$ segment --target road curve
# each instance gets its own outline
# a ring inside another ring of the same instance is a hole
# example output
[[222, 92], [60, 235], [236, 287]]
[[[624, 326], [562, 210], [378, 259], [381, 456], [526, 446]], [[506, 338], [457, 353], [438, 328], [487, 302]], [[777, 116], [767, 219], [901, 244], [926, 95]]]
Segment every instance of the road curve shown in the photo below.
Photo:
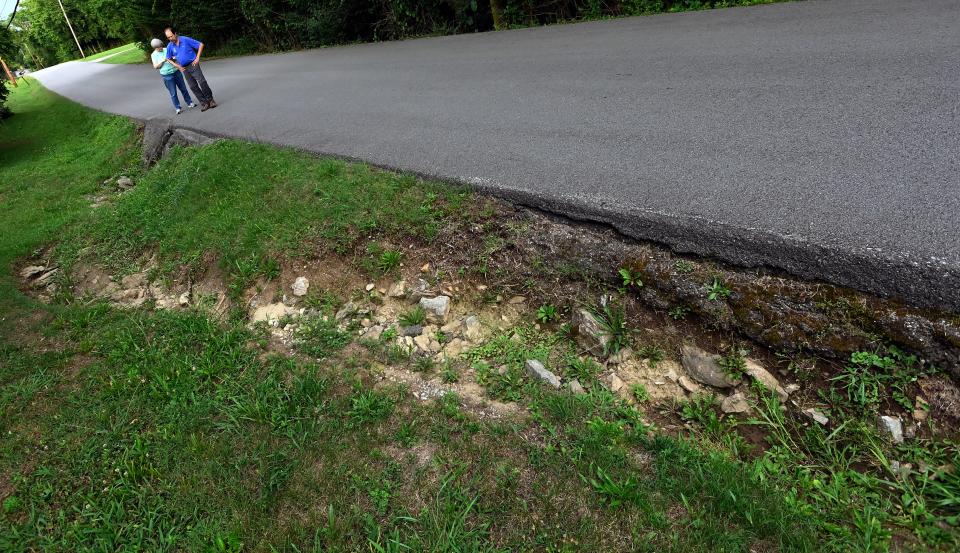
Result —
[[[609, 223], [628, 235], [745, 266], [765, 266], [905, 300], [911, 304], [960, 311], [960, 2], [955, 0], [811, 0], [803, 2], [634, 18], [511, 31], [352, 46], [212, 61], [203, 64], [220, 107], [204, 113], [192, 109], [174, 119], [177, 126], [218, 135], [267, 142], [350, 158], [466, 184], [532, 206], [581, 219]], [[46, 87], [84, 105], [141, 119], [175, 118], [159, 78], [150, 67], [72, 62], [34, 73]]]

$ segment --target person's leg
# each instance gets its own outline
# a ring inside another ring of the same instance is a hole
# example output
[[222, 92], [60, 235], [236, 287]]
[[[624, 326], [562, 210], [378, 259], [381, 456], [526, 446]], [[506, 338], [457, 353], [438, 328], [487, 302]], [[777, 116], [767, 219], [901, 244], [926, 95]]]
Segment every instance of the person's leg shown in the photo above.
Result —
[[175, 109], [180, 110], [181, 108], [177, 94], [176, 90], [176, 86], [173, 80], [170, 76], [163, 76], [163, 81], [170, 95], [173, 104]]
[[176, 86], [181, 92], [186, 103], [191, 106], [194, 104], [189, 93], [185, 82], [182, 74], [178, 71], [173, 74], [173, 79]]
[[199, 88], [203, 91], [205, 103], [209, 103], [213, 102], [213, 94], [205, 78], [199, 65], [195, 66], [190, 66], [189, 71], [191, 75], [195, 78], [198, 83]]
[[187, 66], [182, 76], [184, 77], [191, 90], [201, 106], [202, 110], [207, 110], [207, 102], [202, 91], [199, 86], [191, 71], [190, 66]]

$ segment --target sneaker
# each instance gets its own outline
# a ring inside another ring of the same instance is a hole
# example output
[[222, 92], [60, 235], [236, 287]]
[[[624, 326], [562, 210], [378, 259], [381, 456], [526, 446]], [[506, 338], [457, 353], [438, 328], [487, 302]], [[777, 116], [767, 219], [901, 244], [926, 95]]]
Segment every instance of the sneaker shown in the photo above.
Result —
[[213, 100], [211, 98], [211, 100], [208, 105], [209, 105], [209, 108], [215, 108], [217, 107], [217, 103]]
[[191, 101], [188, 105], [188, 108], [192, 108], [197, 107], [195, 106], [197, 105], [192, 102]]
[[181, 113], [181, 109], [180, 108], [176, 108], [175, 110], [177, 115], [179, 115]]

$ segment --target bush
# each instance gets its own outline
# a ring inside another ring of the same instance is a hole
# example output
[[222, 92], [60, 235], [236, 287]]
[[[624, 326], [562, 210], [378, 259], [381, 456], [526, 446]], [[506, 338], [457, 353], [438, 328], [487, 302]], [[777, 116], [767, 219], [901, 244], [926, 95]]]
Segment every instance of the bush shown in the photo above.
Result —
[[0, 82], [0, 120], [6, 119], [12, 115], [11, 111], [5, 104], [7, 96], [9, 92], [7, 88], [5, 82]]

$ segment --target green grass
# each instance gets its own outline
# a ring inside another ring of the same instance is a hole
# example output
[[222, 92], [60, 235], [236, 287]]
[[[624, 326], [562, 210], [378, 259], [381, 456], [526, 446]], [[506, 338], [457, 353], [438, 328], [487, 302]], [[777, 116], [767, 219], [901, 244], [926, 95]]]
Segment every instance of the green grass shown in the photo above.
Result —
[[127, 50], [100, 62], [106, 64], [131, 64], [148, 63], [149, 59], [148, 54], [138, 47], [134, 47], [133, 49]]
[[[167, 270], [212, 253], [237, 282], [275, 275], [280, 260], [307, 252], [351, 251], [362, 262], [372, 241], [398, 236], [427, 242], [468, 198], [460, 192], [411, 177], [258, 145], [230, 142], [177, 152], [146, 174], [139, 173], [135, 128], [124, 120], [87, 111], [33, 86], [14, 90], [10, 101], [16, 115], [0, 128], [0, 283], [0, 551], [178, 550], [183, 551], [750, 551], [885, 550], [894, 528], [907, 528], [907, 545], [948, 549], [957, 542], [945, 522], [958, 513], [960, 482], [944, 466], [960, 463], [955, 444], [943, 443], [890, 449], [864, 424], [846, 426], [828, 435], [784, 415], [775, 403], [758, 404], [756, 425], [770, 430], [771, 452], [752, 451], [737, 434], [735, 421], [719, 416], [709, 397], [692, 401], [679, 410], [697, 429], [680, 438], [658, 435], [635, 409], [594, 382], [603, 367], [579, 359], [567, 337], [526, 326], [498, 336], [465, 354], [492, 398], [518, 402], [531, 413], [527, 418], [479, 418], [464, 410], [454, 394], [424, 403], [377, 377], [377, 348], [347, 347], [351, 337], [322, 316], [303, 320], [294, 345], [303, 356], [280, 356], [265, 350], [263, 335], [240, 320], [215, 321], [202, 311], [117, 310], [100, 303], [39, 304], [19, 293], [11, 269], [16, 260], [57, 239], [61, 256], [70, 261], [85, 247], [117, 269], [131, 267], [145, 251], [157, 251]], [[590, 392], [580, 396], [550, 390], [526, 376], [522, 363], [534, 357], [565, 377], [579, 377]], [[85, 196], [123, 170], [139, 184], [109, 205], [92, 211]], [[888, 466], [893, 458], [930, 466], [936, 477], [901, 480], [854, 469], [871, 465]], [[858, 396], [838, 393], [830, 415], [849, 409], [855, 421]], [[429, 367], [447, 381], [457, 380], [465, 367]], [[851, 367], [887, 365], [882, 355], [852, 359]], [[328, 316], [338, 301], [319, 295], [311, 301]], [[841, 385], [844, 391], [867, 376], [856, 371]], [[911, 360], [889, 353], [892, 364], [905, 368]]]
[[[143, 50], [139, 47], [137, 43], [129, 43], [99, 53], [88, 55], [88, 57], [82, 59], [82, 61], [91, 62], [116, 54], [121, 54], [115, 56], [104, 62], [105, 63], [120, 63], [113, 60], [122, 57], [129, 57], [129, 52], [139, 52], [139, 57], [136, 61], [142, 61], [144, 58]], [[123, 62], [126, 63], [136, 63], [134, 62]]]

